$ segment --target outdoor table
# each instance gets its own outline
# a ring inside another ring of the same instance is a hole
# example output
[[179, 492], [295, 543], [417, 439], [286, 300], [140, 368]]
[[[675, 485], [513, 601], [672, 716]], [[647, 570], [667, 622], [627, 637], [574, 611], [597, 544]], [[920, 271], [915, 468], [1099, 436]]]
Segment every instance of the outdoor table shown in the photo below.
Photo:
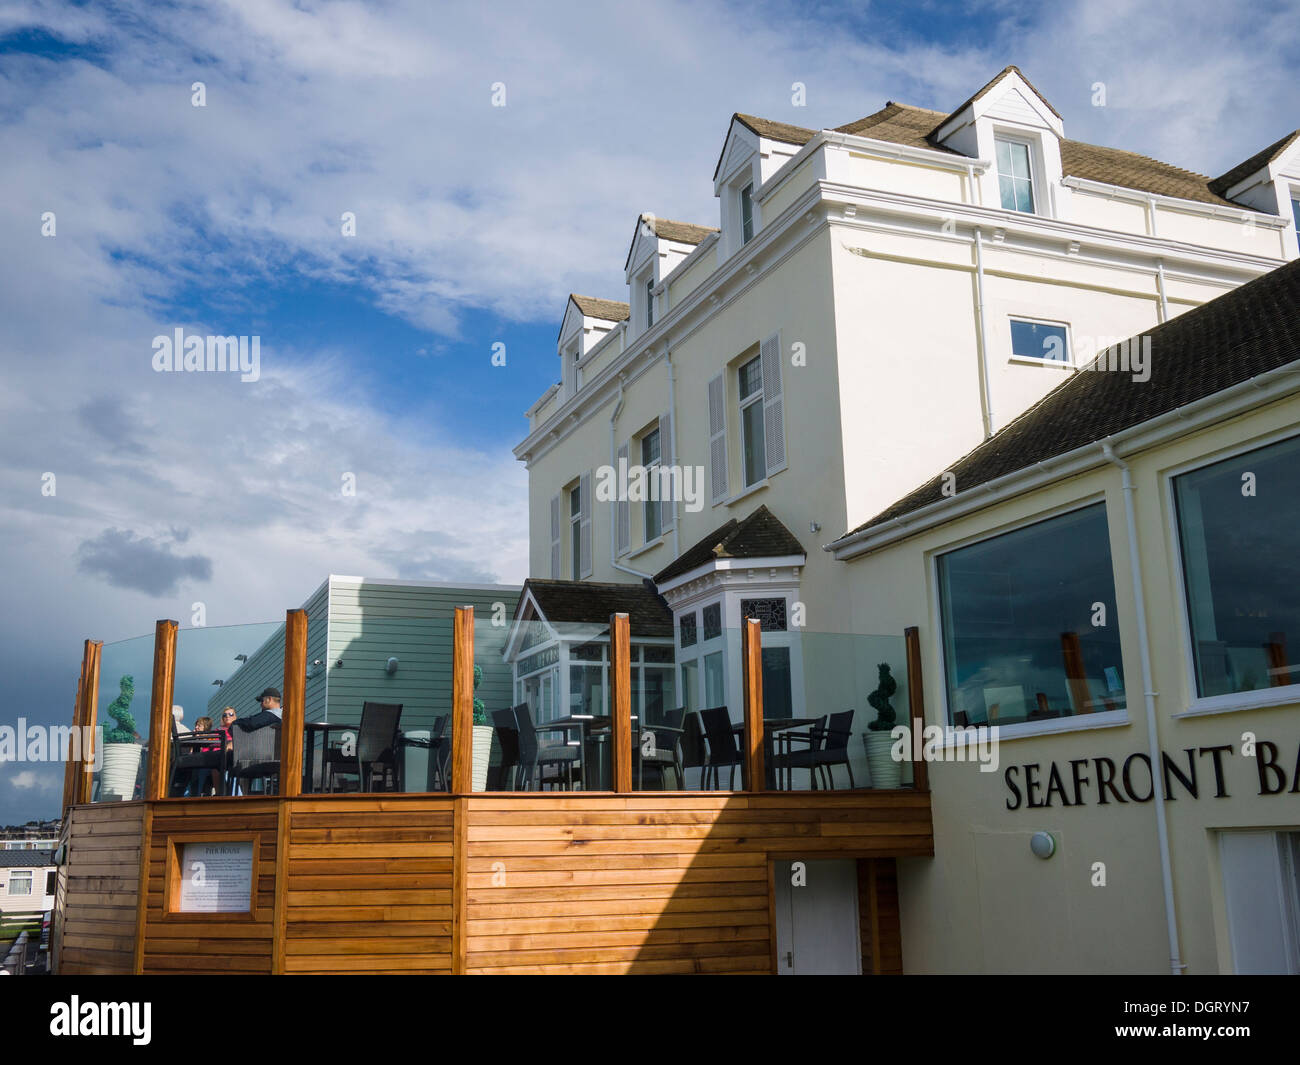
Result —
[[[788, 729], [816, 724], [820, 718], [791, 717], [789, 718], [765, 718], [762, 723], [763, 729], [765, 760], [765, 786], [770, 790], [775, 790], [777, 783], [773, 767], [774, 733]], [[793, 769], [787, 766], [786, 773], [787, 791], [792, 788]], [[742, 722], [733, 725], [732, 731], [743, 738], [745, 726]]]
[[321, 791], [324, 791], [325, 752], [329, 742], [329, 732], [337, 730], [350, 730], [356, 732], [359, 728], [358, 724], [346, 724], [334, 722], [306, 722], [303, 729], [309, 740], [305, 745], [303, 792], [310, 793], [315, 790], [313, 786], [315, 762], [316, 733], [322, 736], [322, 774]]

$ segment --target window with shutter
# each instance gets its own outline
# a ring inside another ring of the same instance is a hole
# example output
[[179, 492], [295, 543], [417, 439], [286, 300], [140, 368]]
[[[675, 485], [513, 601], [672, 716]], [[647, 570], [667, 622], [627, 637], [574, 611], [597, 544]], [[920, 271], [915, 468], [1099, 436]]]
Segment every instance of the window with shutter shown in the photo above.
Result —
[[[674, 464], [672, 415], [670, 411], [662, 415], [659, 422], [660, 446], [660, 464], [665, 468], [671, 469]], [[676, 503], [672, 491], [666, 491], [660, 503], [660, 524], [664, 531], [671, 529], [675, 523]], [[676, 479], [666, 483], [661, 477], [661, 491], [669, 484], [676, 490], [681, 490]]]
[[[616, 535], [617, 553], [622, 556], [630, 550], [630, 505], [625, 492], [620, 491], [620, 498], [615, 501], [616, 523]], [[629, 461], [630, 445], [626, 441], [618, 448], [618, 467], [616, 472], [620, 486], [624, 484]]]
[[728, 496], [728, 464], [726, 430], [726, 389], [724, 373], [710, 380], [708, 387], [709, 426], [710, 440], [710, 473], [712, 500], [715, 504]]
[[579, 490], [581, 506], [579, 536], [580, 545], [579, 558], [580, 567], [579, 574], [582, 579], [592, 575], [592, 540], [591, 471], [582, 474]]
[[774, 334], [762, 343], [760, 350], [763, 395], [765, 447], [765, 473], [770, 475], [786, 467], [786, 453], [784, 432], [781, 351], [780, 334]]
[[550, 506], [551, 532], [551, 577], [558, 580], [561, 576], [561, 524], [560, 515], [561, 499], [560, 494], [552, 497]]

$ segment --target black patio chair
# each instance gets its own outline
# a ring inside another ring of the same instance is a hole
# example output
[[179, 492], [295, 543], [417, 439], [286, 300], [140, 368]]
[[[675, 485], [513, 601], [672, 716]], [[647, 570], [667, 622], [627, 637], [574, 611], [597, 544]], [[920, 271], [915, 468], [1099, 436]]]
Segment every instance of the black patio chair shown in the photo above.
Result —
[[514, 707], [514, 714], [517, 722], [519, 741], [519, 790], [529, 790], [535, 777], [540, 791], [547, 778], [544, 772], [548, 766], [554, 767], [555, 773], [551, 780], [558, 785], [561, 781], [561, 770], [565, 772], [568, 789], [572, 791], [573, 773], [580, 764], [581, 756], [578, 747], [571, 747], [564, 743], [540, 743], [537, 737], [539, 732], [557, 732], [566, 731], [544, 724], [535, 728], [529, 705], [525, 702]]
[[686, 713], [685, 706], [648, 716], [644, 729], [653, 736], [653, 744], [647, 754], [643, 733], [637, 739], [641, 778], [638, 782], [639, 787], [644, 788], [644, 777], [648, 769], [657, 775], [659, 790], [666, 790], [666, 770], [671, 769], [674, 774], [676, 789], [681, 790], [683, 786], [683, 771], [682, 740], [685, 733], [683, 722]]
[[500, 753], [500, 760], [498, 768], [498, 790], [517, 790], [521, 748], [519, 727], [514, 708], [493, 711], [491, 715]]
[[854, 710], [850, 709], [845, 711], [829, 715], [821, 747], [816, 753], [815, 761], [828, 785], [828, 790], [834, 790], [833, 766], [843, 765], [848, 772], [851, 790], [856, 787], [849, 760], [849, 744], [851, 736]]
[[426, 787], [428, 791], [449, 791], [447, 771], [447, 762], [449, 754], [449, 745], [446, 731], [449, 715], [439, 715], [435, 720], [429, 737], [429, 754], [426, 778]]
[[347, 735], [340, 744], [327, 748], [324, 755], [324, 763], [328, 776], [326, 790], [333, 793], [335, 775], [355, 775], [358, 780], [358, 791], [367, 792], [372, 790], [376, 773], [382, 769], [385, 786], [391, 772], [395, 787], [398, 777], [397, 752], [399, 748], [397, 739], [403, 704], [386, 704], [368, 701], [363, 703], [361, 719], [349, 752]]
[[[227, 794], [225, 774], [226, 764], [226, 753], [224, 747], [224, 734], [216, 731], [193, 732], [185, 734], [187, 742], [183, 745], [176, 721], [173, 716], [172, 723], [171, 768], [172, 772], [170, 795], [183, 795], [189, 783], [198, 783], [200, 796], [203, 790], [202, 784], [210, 777], [206, 770], [217, 770], [219, 795]], [[211, 751], [200, 751], [194, 741], [202, 741], [216, 749]]]
[[793, 785], [792, 770], [805, 768], [810, 774], [810, 790], [818, 790], [817, 775], [819, 767], [818, 759], [825, 741], [827, 716], [823, 715], [810, 725], [805, 727], [780, 729], [774, 735], [774, 743], [766, 745], [766, 749], [773, 752], [771, 758], [777, 789], [781, 788], [781, 772], [791, 772], [791, 789]]
[[705, 772], [701, 779], [700, 788], [706, 788], [707, 784], [705, 767], [707, 763], [707, 747], [703, 723], [699, 712], [687, 712], [683, 718], [683, 734], [680, 739], [679, 748], [681, 752], [681, 765], [683, 773], [683, 788], [685, 771], [692, 768], [699, 768]]
[[262, 782], [262, 794], [272, 794], [278, 792], [278, 776], [280, 768], [281, 745], [281, 725], [269, 725], [249, 731], [239, 728], [238, 723], [232, 732], [234, 750], [231, 776], [233, 783], [250, 786], [254, 781]]
[[730, 767], [728, 790], [734, 790], [736, 768], [742, 764], [742, 754], [726, 705], [703, 710], [700, 712], [706, 738], [708, 742], [708, 755], [705, 767], [706, 784], [711, 774], [715, 790], [720, 788], [720, 768]]

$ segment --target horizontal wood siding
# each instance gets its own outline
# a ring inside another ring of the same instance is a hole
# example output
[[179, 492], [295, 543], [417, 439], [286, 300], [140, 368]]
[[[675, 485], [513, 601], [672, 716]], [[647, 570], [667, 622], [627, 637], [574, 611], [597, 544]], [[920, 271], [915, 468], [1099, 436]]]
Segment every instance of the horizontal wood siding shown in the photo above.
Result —
[[[452, 620], [456, 606], [471, 605], [475, 607], [476, 633], [475, 661], [483, 670], [483, 679], [476, 694], [490, 710], [513, 704], [513, 678], [510, 666], [502, 660], [502, 650], [520, 591], [518, 587], [472, 588], [449, 586], [420, 586], [349, 582], [336, 578], [331, 583], [329, 651], [329, 721], [357, 722], [365, 700], [403, 704], [402, 727], [405, 731], [428, 727], [436, 716], [450, 713], [451, 687]], [[398, 670], [391, 676], [384, 671], [389, 657], [398, 657]], [[507, 622], [499, 626], [490, 624], [495, 612]]]
[[[176, 799], [154, 803], [149, 845], [147, 899], [144, 927], [143, 972], [148, 973], [270, 973], [272, 964], [277, 842], [277, 800], [244, 798], [212, 799]], [[181, 842], [217, 836], [234, 840], [251, 832], [258, 833], [261, 843], [258, 859], [255, 909], [250, 920], [231, 921], [204, 914], [164, 914], [168, 838]]]
[[466, 941], [468, 971], [486, 973], [770, 973], [772, 964], [768, 863], [771, 858], [933, 855], [929, 797], [900, 791], [862, 795], [688, 796], [493, 797], [468, 799]]
[[139, 875], [145, 807], [144, 802], [125, 802], [71, 807], [68, 814], [66, 864], [59, 869], [56, 922], [59, 928], [58, 971], [65, 974], [129, 974], [133, 971]]
[[451, 972], [453, 799], [394, 797], [384, 798], [295, 800], [289, 804], [287, 882], [283, 885], [285, 910], [284, 972], [289, 973], [374, 973], [443, 974]]

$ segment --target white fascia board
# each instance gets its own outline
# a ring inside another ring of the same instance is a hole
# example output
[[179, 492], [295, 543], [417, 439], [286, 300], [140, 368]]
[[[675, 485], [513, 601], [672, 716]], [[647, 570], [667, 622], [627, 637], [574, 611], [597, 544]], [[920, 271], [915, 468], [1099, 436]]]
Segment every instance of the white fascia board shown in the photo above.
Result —
[[1072, 176], [1062, 178], [1062, 184], [1070, 188], [1111, 198], [1143, 203], [1149, 202], [1186, 213], [1241, 222], [1253, 219], [1253, 224], [1266, 228], [1283, 229], [1289, 224], [1286, 219], [1246, 207], [1212, 204], [1149, 192]]
[[[725, 140], [719, 166], [714, 178], [715, 197], [719, 197], [738, 171], [747, 166], [752, 166], [753, 156], [761, 151], [762, 138], [734, 117]], [[744, 145], [737, 151], [737, 144]]]
[[806, 554], [797, 555], [749, 558], [738, 558], [726, 557], [716, 558], [696, 568], [656, 586], [657, 591], [666, 597], [670, 592], [715, 573], [734, 570], [803, 567], [806, 563]]
[[531, 419], [535, 412], [547, 402], [560, 388], [559, 382], [550, 386], [532, 406], [525, 411], [525, 416]]
[[461, 589], [472, 591], [519, 592], [523, 585], [471, 583], [417, 579], [381, 578], [332, 574], [328, 578], [330, 582], [352, 586], [378, 587], [382, 586], [442, 589]]
[[1253, 410], [1300, 391], [1300, 360], [1267, 372], [1059, 456], [1028, 466], [864, 531], [843, 537], [822, 547], [840, 561], [847, 561], [994, 505], [1109, 463], [1102, 452], [1103, 445], [1110, 444], [1117, 455], [1128, 456], [1169, 442]]

